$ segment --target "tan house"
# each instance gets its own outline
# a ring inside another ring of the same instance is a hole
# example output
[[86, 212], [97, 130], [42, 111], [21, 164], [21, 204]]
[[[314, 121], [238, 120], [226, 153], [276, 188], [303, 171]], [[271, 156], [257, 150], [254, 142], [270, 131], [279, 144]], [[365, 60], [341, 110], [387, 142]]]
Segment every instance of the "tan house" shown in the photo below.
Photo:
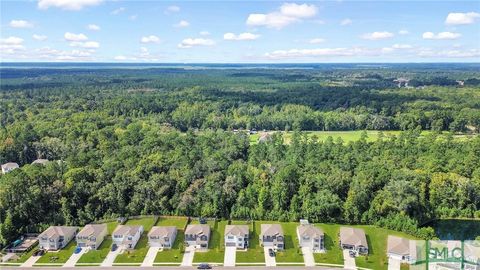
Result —
[[115, 244], [120, 247], [124, 249], [134, 249], [141, 236], [144, 231], [144, 230], [143, 226], [134, 226], [122, 225], [118, 225], [112, 235], [112, 239]]
[[296, 230], [297, 232], [297, 239], [298, 237], [300, 247], [306, 247], [310, 248], [314, 252], [320, 252], [324, 251], [324, 233], [321, 229], [317, 227], [312, 224], [308, 224], [308, 222], [304, 222], [304, 223], [298, 226]]
[[8, 162], [10, 163], [6, 163], [1, 165], [2, 173], [3, 174], [5, 174], [9, 172], [14, 170], [15, 169], [19, 168], [19, 165], [18, 164], [13, 162]]
[[340, 227], [340, 245], [342, 249], [347, 249], [355, 251], [359, 254], [368, 254], [368, 245], [365, 233], [363, 229], [354, 228], [350, 227]]
[[77, 247], [85, 248], [89, 248], [95, 250], [100, 246], [104, 239], [107, 234], [107, 224], [88, 224], [76, 235]]
[[174, 244], [177, 233], [177, 227], [173, 226], [155, 226], [149, 231], [148, 236], [149, 247], [160, 247], [165, 249], [169, 249], [172, 248], [173, 244]]
[[271, 247], [278, 250], [283, 250], [284, 248], [284, 235], [283, 230], [280, 224], [261, 224], [261, 232], [259, 238], [259, 240], [262, 246], [267, 247]]
[[188, 225], [185, 231], [185, 242], [186, 246], [193, 246], [197, 248], [206, 249], [208, 248], [208, 246], [210, 238], [211, 230], [210, 231], [210, 226], [206, 224], [190, 224], [192, 225]]
[[33, 161], [32, 164], [37, 164], [44, 165], [48, 163], [50, 161], [47, 159], [37, 159]]
[[68, 226], [51, 226], [38, 236], [39, 244], [40, 249], [51, 250], [57, 250], [61, 249], [66, 246], [67, 246], [70, 241], [75, 238], [75, 236], [78, 231], [78, 227]]
[[226, 225], [225, 230], [224, 239], [226, 248], [227, 247], [235, 247], [238, 249], [247, 249], [249, 244], [249, 229], [248, 225]]

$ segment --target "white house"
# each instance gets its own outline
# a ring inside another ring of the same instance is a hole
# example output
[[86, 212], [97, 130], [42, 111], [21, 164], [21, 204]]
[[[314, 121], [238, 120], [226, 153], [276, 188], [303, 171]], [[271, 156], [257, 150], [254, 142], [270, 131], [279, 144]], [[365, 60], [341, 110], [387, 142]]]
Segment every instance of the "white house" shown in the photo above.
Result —
[[173, 226], [155, 226], [149, 231], [148, 236], [148, 242], [150, 247], [159, 247], [163, 248], [168, 249], [172, 248], [173, 244], [174, 244], [177, 233], [177, 227]]
[[209, 244], [210, 236], [211, 233], [210, 226], [206, 224], [191, 224], [186, 227], [185, 234], [185, 242], [186, 246], [194, 246], [201, 249], [207, 249]]
[[13, 162], [8, 162], [10, 163], [6, 163], [1, 165], [2, 173], [3, 174], [5, 174], [15, 169], [19, 168], [19, 165], [18, 164]]
[[37, 159], [33, 161], [32, 164], [37, 164], [44, 165], [48, 163], [50, 161], [47, 159]]
[[248, 225], [226, 225], [225, 230], [224, 239], [226, 248], [227, 247], [235, 247], [238, 249], [247, 249], [249, 244], [249, 230]]
[[58, 250], [68, 245], [68, 244], [75, 236], [78, 231], [78, 227], [66, 226], [51, 226], [38, 236], [39, 244], [40, 249], [51, 250]]
[[285, 248], [284, 243], [284, 235], [283, 230], [280, 224], [261, 224], [261, 232], [259, 236], [259, 240], [262, 246], [265, 247], [271, 247], [277, 250], [282, 250]]
[[113, 243], [117, 245], [118, 247], [126, 249], [134, 249], [144, 230], [143, 226], [134, 226], [122, 225], [118, 225], [114, 231], [112, 235], [112, 239]]
[[84, 227], [76, 236], [77, 246], [82, 248], [87, 247], [88, 247], [94, 250], [98, 249], [107, 234], [107, 225], [105, 224], [89, 224]]
[[324, 232], [320, 229], [312, 224], [308, 224], [308, 222], [303, 222], [301, 225], [297, 226], [296, 232], [300, 247], [306, 247], [310, 248], [314, 252], [321, 252], [325, 251], [324, 246]]

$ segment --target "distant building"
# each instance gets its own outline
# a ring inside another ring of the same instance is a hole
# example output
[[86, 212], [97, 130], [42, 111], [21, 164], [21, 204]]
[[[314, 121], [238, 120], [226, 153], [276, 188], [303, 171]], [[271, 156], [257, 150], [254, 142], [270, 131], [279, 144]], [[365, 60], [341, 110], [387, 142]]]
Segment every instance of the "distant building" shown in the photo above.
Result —
[[112, 239], [115, 244], [120, 247], [124, 249], [134, 249], [140, 238], [144, 230], [143, 226], [134, 226], [122, 225], [118, 225], [112, 235]]
[[455, 82], [459, 85], [457, 86], [464, 86], [464, 81], [462, 80], [458, 80]]
[[149, 247], [159, 247], [167, 249], [171, 249], [175, 241], [175, 240], [177, 233], [177, 227], [173, 226], [155, 226], [149, 231], [148, 236]]
[[224, 238], [226, 248], [227, 247], [232, 246], [230, 247], [235, 247], [238, 249], [247, 249], [249, 244], [249, 230], [248, 225], [227, 225], [226, 224]]
[[5, 174], [14, 170], [15, 169], [19, 168], [19, 165], [18, 164], [13, 162], [8, 162], [10, 163], [6, 163], [2, 165], [1, 164], [2, 174]]
[[303, 221], [297, 228], [297, 237], [299, 241], [299, 245], [302, 247], [306, 247], [310, 248], [314, 252], [320, 252], [324, 251], [324, 232], [320, 229], [316, 227], [312, 224], [308, 224], [308, 221]]
[[368, 254], [368, 245], [365, 233], [363, 229], [354, 228], [350, 227], [340, 227], [340, 245], [342, 249], [347, 249], [355, 251], [359, 254]]
[[88, 247], [94, 250], [98, 249], [107, 234], [107, 225], [105, 224], [89, 224], [84, 227], [76, 236], [77, 246], [82, 248], [87, 247]]
[[188, 246], [193, 246], [197, 248], [206, 249], [208, 248], [211, 232], [210, 226], [207, 224], [192, 224], [188, 225], [185, 231], [185, 244]]
[[284, 243], [284, 235], [283, 230], [280, 224], [261, 224], [261, 232], [259, 236], [259, 240], [262, 246], [267, 247], [271, 247], [278, 250], [282, 250], [285, 248]]
[[392, 81], [397, 83], [397, 87], [400, 88], [403, 86], [405, 87], [409, 87], [408, 86], [410, 79], [402, 78], [398, 78]]
[[47, 159], [37, 159], [33, 161], [32, 164], [39, 164], [44, 165], [50, 161]]
[[38, 236], [39, 242], [39, 248], [47, 250], [58, 250], [63, 248], [68, 245], [71, 240], [75, 238], [75, 236], [78, 231], [78, 227], [68, 226], [51, 226], [46, 230]]

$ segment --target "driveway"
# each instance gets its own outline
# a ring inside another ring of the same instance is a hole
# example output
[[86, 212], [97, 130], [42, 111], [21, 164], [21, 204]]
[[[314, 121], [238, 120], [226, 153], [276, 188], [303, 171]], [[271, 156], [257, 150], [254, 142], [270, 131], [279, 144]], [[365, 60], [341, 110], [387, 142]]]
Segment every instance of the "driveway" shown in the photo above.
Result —
[[80, 252], [78, 254], [72, 253], [72, 254], [65, 264], [64, 263], [63, 267], [74, 267], [77, 262], [83, 254], [87, 252], [87, 248], [82, 248]]
[[355, 257], [351, 257], [349, 254], [349, 250], [343, 250], [344, 264], [344, 268], [347, 269], [356, 269], [356, 266]]
[[398, 259], [393, 258], [389, 258], [388, 263], [388, 270], [400, 270], [401, 268], [401, 261]]
[[160, 249], [159, 247], [150, 247], [144, 259], [144, 260], [141, 265], [143, 267], [153, 266], [153, 264], [155, 260], [156, 256]]
[[236, 258], [236, 247], [225, 247], [224, 262], [223, 266], [235, 266]]
[[33, 256], [33, 255], [25, 261], [21, 266], [22, 267], [31, 267], [42, 257], [40, 256]]
[[265, 263], [267, 267], [270, 266], [276, 266], [276, 261], [275, 257], [271, 257], [269, 254], [269, 252], [268, 250], [272, 247], [264, 247], [264, 249]]
[[120, 252], [121, 252], [121, 248], [119, 247], [114, 251], [112, 251], [110, 250], [105, 259], [102, 263], [101, 266], [107, 267], [112, 266], [115, 260], [115, 259]]
[[190, 246], [185, 248], [185, 252], [182, 261], [181, 266], [192, 266], [194, 256], [195, 252], [195, 247]]
[[311, 267], [315, 266], [315, 262], [312, 250], [308, 247], [302, 247], [302, 252], [305, 264], [305, 266], [310, 267]]

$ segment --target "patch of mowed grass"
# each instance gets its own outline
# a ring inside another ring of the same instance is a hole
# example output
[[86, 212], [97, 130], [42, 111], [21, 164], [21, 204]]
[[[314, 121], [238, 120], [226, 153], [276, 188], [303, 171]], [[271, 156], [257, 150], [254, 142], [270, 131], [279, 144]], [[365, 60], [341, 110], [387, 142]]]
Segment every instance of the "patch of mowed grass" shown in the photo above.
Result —
[[290, 222], [286, 223], [280, 223], [282, 227], [284, 234], [284, 243], [285, 247], [283, 251], [278, 251], [276, 254], [276, 261], [280, 263], [284, 262], [287, 263], [292, 263], [296, 262], [303, 263], [304, 261], [299, 245], [296, 234], [296, 228], [299, 224], [295, 222]]
[[314, 258], [316, 263], [337, 264], [343, 265], [343, 253], [339, 243], [339, 232], [341, 225], [333, 224], [314, 224], [318, 227], [323, 230], [324, 234], [324, 241], [326, 253], [314, 253]]
[[70, 257], [73, 253], [76, 247], [76, 243], [74, 239], [68, 243], [68, 245], [59, 251], [49, 251], [44, 254], [35, 264], [56, 263], [64, 264]]
[[180, 264], [183, 258], [184, 240], [184, 233], [183, 229], [178, 229], [174, 244], [173, 245], [171, 249], [165, 249], [157, 253], [154, 263], [168, 263], [173, 262], [178, 263]]
[[211, 222], [207, 223], [211, 226], [211, 237], [209, 243], [208, 251], [196, 251], [194, 257], [194, 263], [223, 263], [224, 259], [224, 251], [225, 253], [224, 244], [224, 239], [223, 234], [224, 236], [225, 227], [228, 223], [228, 221], [215, 221], [213, 226], [209, 224], [213, 223]]
[[97, 250], [91, 250], [86, 253], [82, 255], [77, 263], [85, 263], [96, 264], [100, 265], [105, 259], [110, 250], [112, 244], [112, 240], [111, 236], [106, 236], [104, 240], [98, 248]]
[[232, 221], [231, 224], [236, 225], [249, 225], [249, 246], [246, 251], [238, 250], [236, 253], [236, 262], [241, 263], [265, 263], [264, 251], [263, 247], [260, 245], [259, 241], [260, 227], [260, 223], [256, 222], [236, 221]]
[[176, 229], [181, 229], [183, 230], [188, 222], [188, 219], [186, 218], [164, 218], [160, 217], [155, 225], [156, 226], [174, 226], [178, 228]]

